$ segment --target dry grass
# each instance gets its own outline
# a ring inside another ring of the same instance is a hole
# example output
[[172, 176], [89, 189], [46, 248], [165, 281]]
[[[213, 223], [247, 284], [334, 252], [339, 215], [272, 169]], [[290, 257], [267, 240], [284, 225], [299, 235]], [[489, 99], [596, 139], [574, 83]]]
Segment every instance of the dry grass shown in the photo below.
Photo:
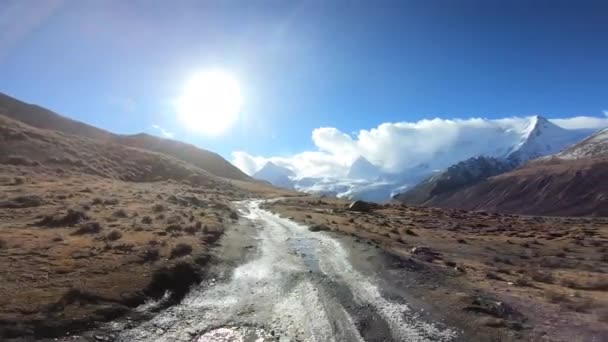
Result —
[[[243, 198], [247, 193], [228, 184], [223, 188], [201, 188], [175, 182], [139, 183], [122, 182], [93, 176], [72, 174], [57, 178], [52, 174], [0, 165], [0, 171], [9, 180], [15, 179], [14, 173], [27, 173], [27, 182], [16, 184], [12, 181], [0, 184], [0, 203], [18, 198], [33, 198], [38, 205], [0, 210], [0, 267], [3, 275], [0, 279], [0, 321], [25, 323], [45, 318], [47, 308], [61, 300], [65, 294], [74, 289], [116, 302], [88, 301], [82, 305], [67, 305], [52, 318], [64, 322], [98, 317], [95, 312], [109, 306], [119, 307], [149, 285], [152, 275], [158, 270], [178, 262], [194, 263], [198, 260], [205, 260], [210, 246], [220, 237], [232, 213], [228, 200]], [[195, 208], [182, 202], [170, 203], [154, 203], [158, 195], [172, 193], [177, 197], [195, 197], [206, 205]], [[172, 234], [164, 234], [169, 225], [163, 220], [153, 218], [160, 211], [181, 227]], [[224, 195], [227, 188], [234, 197]]]
[[[346, 210], [348, 202], [337, 199], [319, 199], [312, 196], [282, 200], [268, 206], [271, 210], [309, 225], [324, 224], [330, 230], [357, 237], [383, 248], [391, 254], [431, 265], [441, 265], [444, 271], [448, 265], [450, 272], [458, 269], [458, 281], [494, 295], [504, 302], [517, 308], [533, 322], [552, 334], [560, 330], [583, 326], [608, 332], [608, 327], [597, 318], [597, 308], [608, 307], [608, 265], [605, 261], [606, 251], [599, 242], [608, 241], [608, 219], [598, 218], [556, 218], [510, 215], [394, 205], [385, 205], [370, 212], [353, 212]], [[427, 247], [436, 254], [412, 253], [414, 247]], [[562, 317], [567, 317], [571, 325], [557, 325], [551, 322], [557, 322]], [[572, 290], [580, 291], [580, 297], [572, 297]], [[438, 299], [450, 302], [448, 298]]]

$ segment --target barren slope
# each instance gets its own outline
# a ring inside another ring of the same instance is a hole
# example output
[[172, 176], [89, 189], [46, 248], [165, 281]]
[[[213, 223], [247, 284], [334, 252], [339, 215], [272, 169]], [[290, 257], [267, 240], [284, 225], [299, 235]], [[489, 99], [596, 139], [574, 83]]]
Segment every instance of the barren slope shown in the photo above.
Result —
[[172, 140], [160, 138], [145, 134], [127, 135], [118, 135], [65, 117], [41, 107], [25, 103], [6, 95], [0, 93], [0, 114], [25, 123], [34, 127], [52, 130], [106, 142], [116, 143], [162, 153], [169, 155], [198, 167], [220, 177], [241, 180], [251, 180], [251, 178], [217, 154], [188, 144]]

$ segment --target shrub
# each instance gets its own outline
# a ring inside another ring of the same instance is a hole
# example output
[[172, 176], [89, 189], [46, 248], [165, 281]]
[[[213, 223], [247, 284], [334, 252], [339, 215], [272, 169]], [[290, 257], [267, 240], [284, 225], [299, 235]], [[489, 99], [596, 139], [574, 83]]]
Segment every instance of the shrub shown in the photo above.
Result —
[[568, 301], [568, 300], [565, 294], [557, 292], [551, 291], [546, 291], [544, 295], [547, 300], [548, 301], [555, 304], [564, 302]]
[[102, 229], [101, 225], [97, 222], [93, 221], [91, 222], [87, 222], [80, 225], [80, 227], [71, 235], [73, 235], [94, 234], [99, 233]]
[[312, 232], [327, 231], [331, 229], [327, 226], [323, 224], [318, 224], [316, 225], [310, 226], [308, 229]]
[[190, 245], [183, 243], [179, 243], [171, 250], [170, 257], [171, 259], [181, 257], [188, 255], [192, 252], [192, 248]]
[[177, 215], [174, 215], [168, 218], [167, 218], [166, 222], [169, 224], [177, 224], [182, 222], [182, 218], [181, 217]]
[[418, 236], [419, 235], [414, 232], [414, 231], [410, 229], [406, 229], [405, 232], [408, 235], [414, 236]]
[[112, 215], [113, 217], [118, 218], [127, 218], [128, 216], [127, 212], [123, 209], [119, 209], [115, 211], [114, 211]]
[[169, 226], [165, 228], [165, 231], [170, 233], [175, 232], [182, 231], [183, 229], [180, 225], [174, 224], [173, 225], [169, 225]]
[[184, 229], [185, 232], [191, 235], [195, 235], [200, 229], [200, 225], [197, 229], [197, 226], [195, 225], [191, 226], [189, 226]]
[[156, 248], [148, 248], [143, 252], [141, 256], [144, 263], [157, 261], [160, 257], [160, 253], [158, 249]]
[[106, 237], [109, 241], [114, 241], [119, 239], [122, 238], [123, 234], [119, 231], [118, 230], [114, 230], [110, 232]]
[[127, 253], [132, 252], [135, 246], [134, 244], [130, 243], [124, 243], [122, 244], [121, 244], [114, 246], [114, 249]]
[[143, 218], [142, 216], [141, 222], [144, 224], [151, 224], [153, 220], [152, 219], [150, 216], [144, 216]]
[[44, 203], [43, 199], [39, 196], [35, 195], [26, 195], [24, 196], [18, 196], [4, 201], [0, 201], [0, 208], [5, 208], [14, 209], [21, 208], [38, 207]]
[[103, 204], [108, 205], [117, 205], [119, 203], [118, 199], [112, 198], [114, 199], [105, 199], [103, 202]]
[[530, 272], [530, 277], [535, 281], [550, 284], [554, 283], [555, 279], [551, 273], [538, 270]]
[[156, 204], [152, 207], [152, 211], [158, 213], [158, 212], [162, 212], [166, 210], [166, 207], [162, 204]]
[[487, 279], [498, 280], [505, 280], [496, 274], [492, 272], [488, 272], [486, 273], [486, 277]]
[[71, 209], [68, 209], [67, 213], [63, 215], [49, 215], [44, 217], [39, 221], [36, 224], [49, 227], [70, 226], [73, 226], [84, 220], [88, 219], [87, 215], [83, 211]]

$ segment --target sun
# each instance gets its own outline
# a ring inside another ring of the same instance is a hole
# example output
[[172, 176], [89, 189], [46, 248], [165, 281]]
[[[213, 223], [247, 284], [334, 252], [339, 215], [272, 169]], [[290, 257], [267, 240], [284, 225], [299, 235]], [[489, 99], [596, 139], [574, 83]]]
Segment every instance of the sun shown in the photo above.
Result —
[[229, 129], [237, 121], [242, 105], [242, 99], [240, 87], [238, 81], [230, 74], [222, 70], [216, 69], [195, 73], [186, 83], [182, 93], [177, 100], [176, 107], [178, 117], [183, 124], [189, 129], [210, 136], [216, 136], [220, 135]]

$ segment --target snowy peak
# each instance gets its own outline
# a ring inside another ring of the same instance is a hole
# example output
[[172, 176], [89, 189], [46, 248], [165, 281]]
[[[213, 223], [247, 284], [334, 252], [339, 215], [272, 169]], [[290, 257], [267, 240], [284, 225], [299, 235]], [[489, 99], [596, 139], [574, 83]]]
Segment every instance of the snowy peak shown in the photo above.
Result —
[[347, 177], [353, 179], [372, 179], [379, 178], [382, 174], [381, 170], [366, 159], [362, 156], [359, 156], [352, 164], [348, 172]]
[[589, 132], [586, 130], [570, 130], [560, 127], [541, 116], [534, 116], [524, 134], [520, 143], [507, 157], [511, 161], [517, 164], [522, 164], [530, 160], [543, 156], [557, 153], [587, 136]]
[[567, 130], [551, 122], [545, 118], [541, 116], [537, 115], [532, 118], [530, 134], [529, 132], [528, 136], [528, 140], [537, 139], [543, 135], [555, 135], [564, 134]]
[[279, 187], [292, 188], [293, 184], [292, 178], [295, 177], [294, 172], [287, 168], [279, 166], [271, 162], [267, 162], [262, 168], [253, 175], [254, 179], [263, 180], [269, 182], [274, 185]]

